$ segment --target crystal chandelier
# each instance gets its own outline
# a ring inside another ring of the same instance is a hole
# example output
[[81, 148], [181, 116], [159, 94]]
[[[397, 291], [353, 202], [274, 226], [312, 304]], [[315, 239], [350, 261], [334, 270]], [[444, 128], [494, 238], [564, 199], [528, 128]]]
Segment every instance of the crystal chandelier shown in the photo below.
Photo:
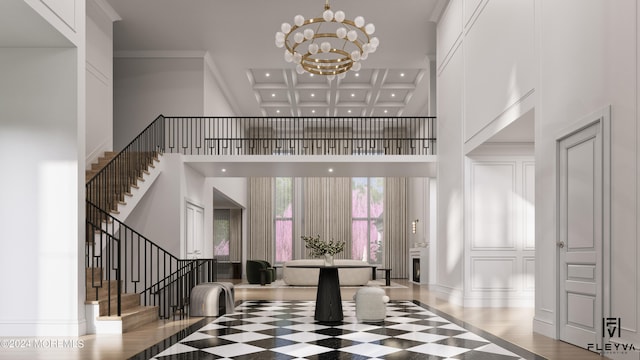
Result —
[[366, 60], [369, 54], [375, 52], [379, 44], [378, 37], [372, 37], [375, 31], [375, 26], [371, 23], [365, 24], [363, 16], [358, 16], [351, 20], [347, 19], [343, 11], [333, 12], [330, 8], [328, 0], [326, 1], [322, 17], [305, 19], [302, 15], [295, 15], [293, 24], [283, 23], [280, 30], [275, 36], [275, 43], [278, 48], [285, 48], [284, 59], [288, 62], [297, 63], [296, 70], [299, 74], [306, 72], [319, 75], [327, 75], [329, 80], [333, 80], [336, 75], [341, 79], [345, 77], [348, 70], [359, 71], [361, 67], [361, 61]]

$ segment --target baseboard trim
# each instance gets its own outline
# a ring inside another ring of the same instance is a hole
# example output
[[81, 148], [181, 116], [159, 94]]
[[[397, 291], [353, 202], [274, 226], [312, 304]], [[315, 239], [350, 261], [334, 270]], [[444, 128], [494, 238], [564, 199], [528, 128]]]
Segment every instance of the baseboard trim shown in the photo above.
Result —
[[556, 330], [554, 324], [534, 317], [532, 327], [533, 332], [546, 336], [553, 339], [557, 339]]
[[439, 285], [429, 285], [429, 290], [434, 292], [437, 298], [442, 300], [447, 301], [455, 305], [463, 306], [464, 302], [463, 294], [463, 290], [445, 286]]

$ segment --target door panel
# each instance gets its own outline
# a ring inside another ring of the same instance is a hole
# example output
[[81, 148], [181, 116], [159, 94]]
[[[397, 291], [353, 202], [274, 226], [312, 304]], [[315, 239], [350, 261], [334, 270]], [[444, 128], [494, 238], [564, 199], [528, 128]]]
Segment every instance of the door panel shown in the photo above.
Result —
[[600, 123], [596, 123], [559, 141], [559, 216], [558, 241], [560, 280], [560, 305], [559, 309], [560, 325], [560, 339], [584, 348], [590, 343], [601, 344], [602, 294], [602, 170], [603, 149]]
[[185, 223], [185, 229], [186, 255], [187, 259], [203, 258], [204, 236], [204, 209], [191, 203], [187, 202], [186, 204]]

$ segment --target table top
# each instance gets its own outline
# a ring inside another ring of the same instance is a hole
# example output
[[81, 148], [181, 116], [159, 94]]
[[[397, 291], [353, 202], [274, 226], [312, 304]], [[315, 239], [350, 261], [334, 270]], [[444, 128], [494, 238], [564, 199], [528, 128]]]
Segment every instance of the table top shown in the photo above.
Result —
[[349, 268], [370, 268], [375, 267], [375, 265], [365, 264], [360, 265], [352, 264], [354, 265], [346, 264], [336, 265], [330, 266], [326, 266], [323, 264], [301, 264], [297, 265], [295, 264], [293, 265], [286, 265], [286, 267], [295, 268]]

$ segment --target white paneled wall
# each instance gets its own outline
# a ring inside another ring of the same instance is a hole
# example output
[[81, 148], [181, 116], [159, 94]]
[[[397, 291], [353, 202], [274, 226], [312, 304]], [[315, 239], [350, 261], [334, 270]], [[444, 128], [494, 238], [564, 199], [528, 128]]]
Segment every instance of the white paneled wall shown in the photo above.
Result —
[[490, 307], [507, 306], [533, 306], [533, 297], [535, 252], [533, 241], [534, 235], [534, 220], [531, 215], [535, 207], [533, 195], [535, 182], [533, 156], [525, 157], [497, 156], [468, 157], [466, 161], [465, 218], [466, 229], [465, 244], [465, 261], [468, 265], [465, 269], [465, 305]]

